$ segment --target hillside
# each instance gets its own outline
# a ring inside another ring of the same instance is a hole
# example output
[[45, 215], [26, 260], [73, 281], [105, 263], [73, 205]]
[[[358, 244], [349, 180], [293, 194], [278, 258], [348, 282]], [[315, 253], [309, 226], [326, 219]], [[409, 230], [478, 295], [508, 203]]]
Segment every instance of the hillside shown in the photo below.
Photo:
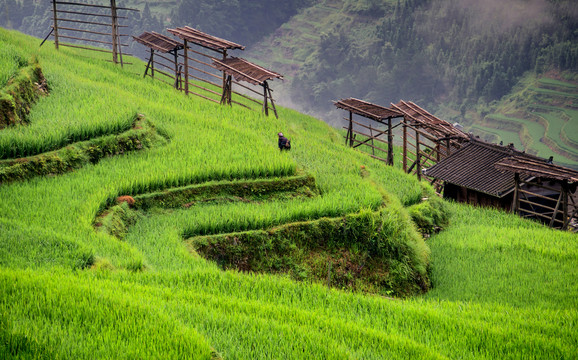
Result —
[[[123, 0], [124, 5], [141, 9], [141, 13], [131, 13], [126, 21], [126, 33], [138, 36], [143, 30], [163, 32], [166, 27], [189, 25], [248, 46], [243, 56], [285, 75], [286, 82], [277, 89], [282, 104], [318, 117], [339, 128], [341, 116], [333, 107], [331, 101], [353, 96], [384, 105], [404, 99], [413, 101], [444, 118], [458, 122], [477, 135], [492, 141], [514, 143], [519, 148], [546, 158], [553, 155], [556, 163], [577, 168], [578, 146], [566, 135], [577, 123], [574, 91], [567, 86], [576, 84], [578, 51], [578, 13], [573, 1], [525, 0], [498, 1], [412, 0], [393, 1], [301, 0], [278, 2], [241, 0], [226, 3], [203, 0]], [[33, 0], [0, 0], [0, 26], [16, 29], [42, 38], [49, 31], [51, 19], [49, 2]], [[566, 85], [558, 88], [537, 83], [532, 88], [541, 89], [537, 98], [526, 91], [520, 96], [519, 89], [527, 87], [529, 79], [562, 80]], [[145, 48], [133, 42], [129, 51], [143, 59], [146, 55]], [[524, 98], [513, 106], [511, 98]], [[542, 105], [537, 114], [533, 103]], [[542, 90], [556, 91], [548, 96]]]
[[[36, 102], [23, 115], [23, 122], [0, 129], [0, 349], [3, 358], [224, 358], [228, 359], [289, 358], [575, 358], [577, 337], [574, 324], [578, 321], [576, 287], [578, 248], [575, 234], [555, 231], [505, 213], [437, 201], [428, 185], [342, 145], [342, 136], [321, 121], [282, 107], [279, 120], [237, 107], [230, 108], [182, 95], [164, 84], [142, 79], [143, 62], [122, 69], [101, 61], [83, 57], [73, 49], [36, 48], [36, 39], [0, 29], [0, 48], [11, 55], [2, 57], [2, 95], [20, 98], [13, 85], [46, 79], [48, 94], [38, 89], [22, 103]], [[442, 225], [449, 214], [449, 227], [426, 242], [410, 219], [421, 213]], [[280, 153], [276, 146], [276, 132], [283, 131], [292, 139], [293, 150]], [[361, 268], [372, 266], [368, 275]]]

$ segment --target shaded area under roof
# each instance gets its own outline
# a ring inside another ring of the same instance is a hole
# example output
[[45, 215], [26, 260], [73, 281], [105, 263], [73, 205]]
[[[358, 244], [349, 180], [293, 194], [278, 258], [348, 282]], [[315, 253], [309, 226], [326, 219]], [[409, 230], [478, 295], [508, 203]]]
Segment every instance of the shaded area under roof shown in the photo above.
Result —
[[494, 165], [497, 169], [536, 177], [552, 179], [563, 181], [565, 180], [571, 183], [578, 182], [578, 171], [573, 170], [568, 168], [524, 157], [516, 156], [512, 156], [503, 159]]
[[353, 98], [349, 98], [347, 99], [342, 99], [334, 103], [336, 107], [341, 109], [346, 110], [361, 116], [375, 120], [380, 121], [390, 118], [402, 117], [403, 114], [395, 110], [361, 100]]
[[469, 139], [469, 135], [458, 129], [450, 123], [436, 117], [412, 102], [408, 102], [401, 100], [396, 104], [392, 104], [392, 109], [402, 113], [406, 118], [414, 123], [414, 125], [424, 125], [424, 130], [431, 134], [437, 138], [444, 138], [449, 137], [460, 138], [465, 140]]
[[223, 60], [219, 60], [213, 59], [213, 65], [219, 70], [224, 72], [228, 75], [232, 75], [238, 81], [245, 81], [255, 85], [264, 85], [265, 81], [276, 78], [283, 79], [283, 76], [275, 72], [266, 69], [260, 66], [241, 58], [233, 57]]
[[218, 51], [222, 51], [230, 49], [240, 49], [244, 51], [245, 47], [230, 41], [213, 36], [187, 26], [183, 27], [179, 27], [175, 29], [167, 29], [167, 31], [176, 36], [182, 39], [212, 50]]
[[[500, 171], [493, 165], [506, 158], [514, 156], [539, 162], [546, 163], [544, 159], [520, 152], [512, 147], [506, 147], [488, 143], [475, 139], [471, 139], [458, 150], [429, 169], [425, 170], [425, 175], [438, 179], [463, 187], [471, 189], [497, 197], [501, 198], [510, 192], [515, 186], [514, 178], [511, 173]], [[521, 180], [526, 180], [531, 177], [529, 174], [520, 176]]]
[[137, 37], [133, 36], [134, 40], [143, 45], [152, 49], [165, 53], [175, 50], [183, 49], [184, 45], [181, 43], [164, 35], [158, 33], [154, 32], [145, 32]]

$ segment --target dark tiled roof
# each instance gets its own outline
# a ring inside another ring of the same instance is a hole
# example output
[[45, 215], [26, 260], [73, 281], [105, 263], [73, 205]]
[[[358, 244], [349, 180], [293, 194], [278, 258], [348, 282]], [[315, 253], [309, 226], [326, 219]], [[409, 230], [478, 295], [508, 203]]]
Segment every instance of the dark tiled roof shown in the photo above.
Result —
[[[471, 189], [497, 197], [502, 197], [511, 191], [514, 187], [514, 177], [511, 172], [500, 171], [493, 165], [504, 159], [513, 156], [545, 163], [545, 160], [516, 150], [512, 147], [507, 147], [488, 143], [475, 139], [471, 139], [466, 143], [457, 151], [425, 171], [427, 175], [453, 184]], [[531, 175], [521, 175], [521, 179], [528, 179]]]
[[244, 50], [245, 47], [230, 41], [213, 36], [187, 26], [174, 29], [167, 29], [167, 31], [176, 36], [184, 40], [194, 43], [203, 47], [218, 51], [221, 51], [229, 49], [239, 49]]
[[132, 36], [137, 42], [150, 48], [164, 53], [175, 50], [179, 50], [183, 48], [183, 44], [168, 37], [164, 35], [154, 32], [145, 32], [137, 37]]
[[245, 81], [257, 85], [262, 85], [265, 81], [276, 78], [283, 79], [283, 76], [259, 66], [244, 59], [235, 57], [231, 57], [224, 60], [219, 60], [213, 59], [213, 64], [217, 69], [225, 72], [226, 74], [234, 76], [237, 81]]
[[347, 99], [338, 101], [334, 103], [336, 107], [346, 110], [361, 116], [379, 121], [389, 118], [401, 117], [403, 114], [395, 110], [374, 104], [357, 99], [353, 98], [349, 98]]
[[536, 177], [560, 180], [566, 180], [570, 183], [578, 182], [578, 171], [577, 171], [560, 166], [518, 156], [504, 158], [494, 165], [499, 170], [503, 170], [515, 173], [528, 175]]

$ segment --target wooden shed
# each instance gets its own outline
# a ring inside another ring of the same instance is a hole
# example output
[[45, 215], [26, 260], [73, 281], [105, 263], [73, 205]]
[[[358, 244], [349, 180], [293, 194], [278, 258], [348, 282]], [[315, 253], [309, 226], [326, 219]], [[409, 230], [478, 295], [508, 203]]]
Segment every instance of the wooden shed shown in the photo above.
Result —
[[514, 182], [514, 190], [512, 206], [512, 210], [521, 216], [541, 221], [554, 228], [566, 229], [570, 226], [578, 227], [578, 171], [555, 165], [550, 162], [539, 161], [519, 156], [511, 156], [503, 159], [495, 164], [495, 168], [509, 174]]
[[[546, 160], [534, 156], [517, 150], [512, 146], [504, 146], [488, 143], [472, 137], [468, 142], [463, 143], [461, 148], [431, 167], [424, 170], [426, 175], [444, 182], [443, 193], [444, 198], [481, 206], [487, 206], [510, 210], [514, 196], [515, 182], [512, 174], [498, 170], [494, 165], [504, 159], [514, 156], [539, 162], [546, 163]], [[532, 176], [523, 174], [520, 179], [529, 180]]]

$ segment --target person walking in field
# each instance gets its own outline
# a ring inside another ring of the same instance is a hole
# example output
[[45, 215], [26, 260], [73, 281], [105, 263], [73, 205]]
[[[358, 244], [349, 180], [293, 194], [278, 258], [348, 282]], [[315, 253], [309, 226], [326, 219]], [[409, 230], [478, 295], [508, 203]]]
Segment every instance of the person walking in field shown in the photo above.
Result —
[[279, 132], [278, 135], [279, 139], [278, 140], [278, 144], [280, 151], [286, 150], [290, 150], [291, 148], [290, 140], [285, 137], [284, 137], [283, 133]]

